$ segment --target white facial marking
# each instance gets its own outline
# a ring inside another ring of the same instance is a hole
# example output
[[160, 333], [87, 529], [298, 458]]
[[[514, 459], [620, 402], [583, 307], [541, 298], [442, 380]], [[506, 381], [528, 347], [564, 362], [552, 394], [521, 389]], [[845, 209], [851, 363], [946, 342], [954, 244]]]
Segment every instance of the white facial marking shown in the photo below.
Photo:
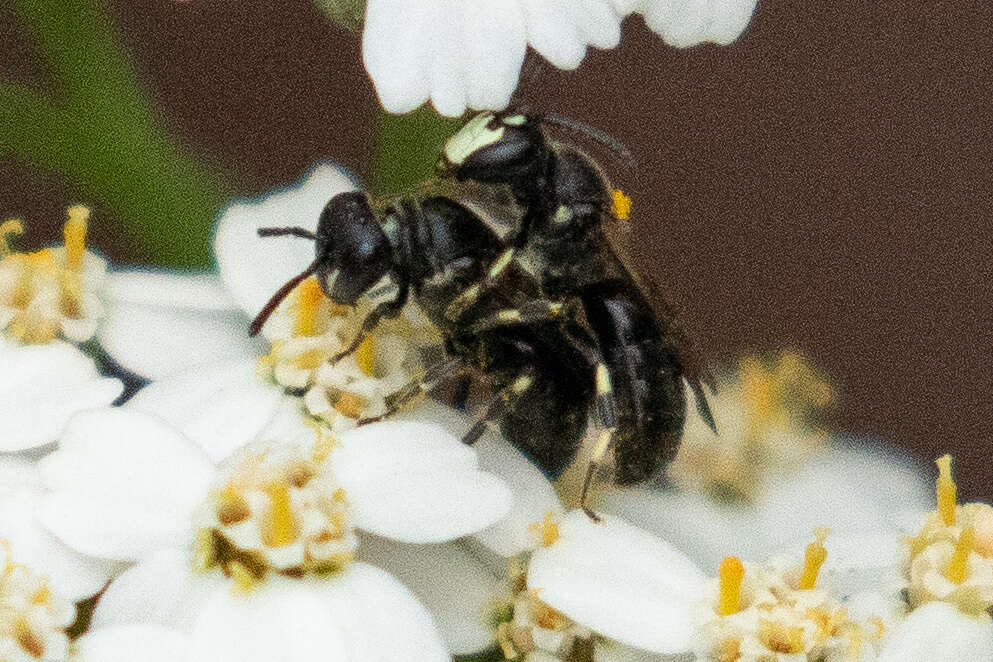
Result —
[[561, 205], [557, 208], [552, 220], [555, 223], [565, 223], [571, 220], [572, 216], [571, 209], [567, 206]]
[[510, 126], [519, 126], [523, 125], [526, 121], [526, 116], [519, 114], [515, 115], [506, 117], [502, 120], [503, 124]]
[[598, 364], [596, 370], [596, 385], [598, 394], [603, 395], [611, 392], [612, 390], [610, 377], [606, 367], [602, 364]]
[[450, 164], [457, 166], [462, 164], [468, 156], [480, 149], [497, 142], [502, 138], [504, 131], [503, 125], [493, 130], [488, 126], [493, 117], [492, 113], [484, 112], [475, 116], [458, 132], [447, 141], [444, 148], [444, 156]]

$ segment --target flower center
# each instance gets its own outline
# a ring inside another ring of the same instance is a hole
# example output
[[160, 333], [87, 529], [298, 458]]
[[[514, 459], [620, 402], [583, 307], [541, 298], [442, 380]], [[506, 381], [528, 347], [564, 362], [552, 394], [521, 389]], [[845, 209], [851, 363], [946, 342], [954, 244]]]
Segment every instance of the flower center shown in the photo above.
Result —
[[744, 564], [736, 557], [727, 557], [721, 563], [714, 593], [700, 603], [696, 650], [697, 659], [735, 662], [741, 659], [779, 659], [776, 655], [806, 654], [806, 659], [859, 660], [864, 641], [878, 641], [882, 630], [870, 620], [863, 624], [852, 621], [843, 606], [823, 591], [814, 587], [820, 567], [826, 558], [823, 542], [828, 531], [818, 528], [815, 541], [808, 546], [805, 561], [799, 569], [789, 569], [778, 561], [768, 566]]
[[297, 447], [254, 445], [240, 452], [229, 461], [229, 468], [209, 497], [203, 513], [196, 553], [196, 566], [202, 570], [218, 567], [242, 588], [249, 588], [271, 572], [292, 576], [311, 574], [323, 575], [339, 571], [353, 559], [357, 541], [350, 519], [344, 491], [337, 484], [329, 470], [326, 444], [319, 442], [309, 454]]
[[64, 226], [64, 247], [45, 248], [30, 254], [11, 251], [8, 237], [23, 233], [23, 223], [13, 218], [0, 225], [0, 323], [9, 335], [22, 343], [30, 344], [51, 342], [60, 335], [77, 342], [87, 341], [95, 332], [97, 312], [91, 302], [105, 270], [102, 261], [86, 252], [85, 243], [89, 214], [87, 207], [77, 206], [68, 209], [68, 219]]
[[65, 631], [75, 619], [75, 606], [58, 596], [49, 588], [47, 578], [39, 575], [26, 566], [12, 561], [10, 545], [5, 541], [0, 540], [0, 643], [0, 651], [18, 651], [24, 654], [13, 659], [57, 660], [67, 658], [69, 641]]
[[945, 455], [936, 461], [939, 473], [936, 482], [937, 510], [928, 515], [919, 534], [907, 540], [910, 554], [904, 572], [908, 602], [913, 608], [930, 601], [951, 602], [966, 614], [977, 614], [993, 609], [993, 506], [982, 503], [957, 504], [957, 487], [951, 472], [952, 457]]
[[519, 593], [502, 621], [497, 626], [497, 640], [505, 658], [509, 660], [528, 659], [546, 659], [550, 657], [569, 662], [592, 659], [593, 633], [538, 599], [533, 591], [524, 590]]
[[668, 472], [678, 487], [703, 492], [715, 500], [726, 503], [748, 502], [757, 497], [764, 484], [792, 471], [823, 448], [827, 436], [819, 422], [821, 411], [831, 403], [832, 389], [799, 355], [783, 352], [771, 362], [749, 357], [742, 360], [734, 377], [725, 380], [710, 401], [721, 435], [717, 436], [700, 417], [688, 417], [679, 451]]

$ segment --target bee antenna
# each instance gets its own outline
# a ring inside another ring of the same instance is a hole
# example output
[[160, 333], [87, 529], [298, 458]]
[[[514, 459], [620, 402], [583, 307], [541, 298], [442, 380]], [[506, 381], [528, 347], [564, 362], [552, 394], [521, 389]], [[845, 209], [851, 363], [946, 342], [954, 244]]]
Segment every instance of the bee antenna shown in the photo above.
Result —
[[637, 161], [629, 149], [615, 138], [606, 132], [583, 123], [559, 115], [542, 115], [540, 120], [579, 132], [611, 149], [625, 167], [632, 169], [637, 168]]
[[313, 240], [316, 240], [316, 235], [312, 232], [304, 228], [298, 227], [268, 227], [266, 228], [259, 228], [257, 232], [259, 237], [291, 236]]
[[291, 279], [287, 282], [271, 297], [251, 323], [249, 327], [249, 337], [255, 337], [260, 331], [263, 326], [274, 311], [292, 290], [304, 280], [316, 272], [319, 260], [315, 260], [307, 269]]

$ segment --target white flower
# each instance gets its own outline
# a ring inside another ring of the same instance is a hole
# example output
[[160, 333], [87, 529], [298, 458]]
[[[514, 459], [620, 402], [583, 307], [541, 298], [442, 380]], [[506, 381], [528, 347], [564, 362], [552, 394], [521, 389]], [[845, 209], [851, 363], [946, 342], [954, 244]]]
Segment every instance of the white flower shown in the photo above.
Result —
[[22, 232], [21, 222], [11, 220], [0, 224], [0, 453], [25, 451], [54, 442], [69, 417], [76, 411], [109, 404], [121, 394], [123, 387], [119, 380], [100, 377], [93, 361], [72, 345], [60, 338], [81, 343], [92, 337], [101, 308], [97, 292], [104, 278], [105, 262], [84, 249], [88, 210], [82, 207], [72, 207], [65, 228], [66, 246], [46, 248], [30, 254], [12, 252], [8, 245], [8, 236]]
[[267, 239], [256, 236], [259, 227], [300, 225], [314, 230], [323, 207], [333, 195], [353, 188], [352, 182], [333, 166], [317, 166], [299, 184], [254, 201], [236, 201], [223, 212], [216, 229], [214, 246], [220, 275], [140, 271], [110, 272], [107, 293], [107, 319], [97, 333], [102, 347], [124, 368], [149, 379], [158, 379], [194, 366], [232, 359], [263, 356], [266, 343], [248, 338], [248, 323], [274, 292], [313, 261], [314, 243], [298, 239]]
[[85, 245], [89, 208], [77, 206], [69, 208], [64, 230], [65, 245], [41, 250], [29, 254], [10, 251], [7, 236], [21, 233], [23, 229], [21, 222], [13, 219], [0, 224], [0, 327], [7, 336], [25, 344], [46, 343], [61, 337], [74, 342], [84, 342], [93, 336], [101, 310], [98, 292], [106, 272], [106, 262], [86, 250]]
[[363, 35], [363, 59], [384, 108], [393, 113], [407, 113], [430, 99], [439, 114], [458, 117], [467, 109], [502, 109], [509, 104], [528, 45], [560, 69], [575, 69], [583, 60], [588, 46], [604, 49], [616, 47], [620, 39], [620, 24], [625, 13], [642, 12], [648, 25], [673, 46], [685, 47], [707, 41], [729, 44], [745, 29], [757, 0], [534, 0], [474, 0], [466, 3], [453, 0], [368, 0]]
[[91, 632], [75, 642], [70, 642], [67, 631], [77, 618], [72, 592], [66, 593], [59, 577], [45, 574], [46, 564], [54, 559], [31, 554], [33, 550], [20, 544], [24, 538], [16, 542], [0, 538], [0, 658], [8, 662], [33, 662], [37, 660], [56, 662], [108, 662], [132, 660], [137, 650], [142, 650], [142, 659], [157, 662], [175, 662], [184, 648], [179, 634], [157, 627], [131, 626], [106, 628]]
[[48, 531], [42, 524], [39, 517], [44, 493], [37, 467], [37, 460], [24, 457], [0, 456], [0, 537], [8, 542], [17, 557], [26, 560], [44, 573], [67, 599], [73, 602], [85, 599], [97, 593], [119, 568], [119, 564], [111, 561], [90, 558], [66, 545]]
[[359, 323], [371, 309], [369, 300], [354, 308], [336, 306], [326, 298], [313, 278], [303, 281], [276, 310], [261, 331], [268, 344], [248, 338], [249, 321], [283, 284], [313, 262], [315, 243], [295, 238], [268, 239], [257, 236], [259, 227], [295, 225], [314, 230], [325, 203], [335, 194], [352, 188], [351, 182], [334, 167], [321, 165], [296, 186], [272, 194], [257, 202], [234, 202], [219, 218], [214, 245], [221, 277], [163, 272], [115, 272], [110, 275], [107, 319], [98, 333], [103, 347], [123, 367], [154, 380], [181, 374], [192, 376], [189, 387], [198, 390], [195, 374], [208, 384], [250, 362], [257, 363], [259, 376], [245, 373], [241, 386], [232, 381], [224, 391], [245, 390], [245, 412], [260, 379], [296, 393], [305, 392], [304, 402], [310, 414], [321, 419], [334, 431], [351, 428], [358, 418], [375, 416], [385, 411], [385, 397], [417, 374], [421, 368], [418, 347], [438, 342], [412, 303], [397, 320], [384, 320], [355, 353], [333, 366], [326, 361], [347, 346], [358, 332]]
[[743, 361], [738, 377], [725, 380], [711, 402], [720, 435], [716, 437], [695, 411], [689, 411], [680, 450], [668, 473], [680, 490], [614, 489], [604, 495], [602, 509], [622, 516], [676, 545], [705, 567], [715, 567], [725, 555], [739, 555], [746, 558], [765, 558], [789, 542], [805, 537], [814, 527], [825, 526], [837, 530], [890, 530], [909, 513], [921, 513], [933, 506], [933, 492], [916, 462], [896, 448], [868, 440], [827, 439], [813, 422], [814, 414], [830, 400], [830, 389], [794, 355], [784, 354], [768, 366], [753, 360]]
[[938, 509], [928, 514], [919, 533], [908, 540], [908, 552], [904, 568], [908, 601], [914, 607], [932, 601], [949, 602], [966, 614], [989, 614], [993, 608], [993, 506], [983, 503], [956, 504], [956, 487], [951, 474], [951, 457], [946, 455], [937, 461], [940, 473], [936, 484]]
[[431, 660], [447, 656], [428, 613], [395, 578], [380, 569], [351, 559], [357, 540], [351, 525], [405, 543], [438, 543], [479, 530], [503, 516], [509, 506], [509, 495], [498, 478], [477, 469], [474, 452], [432, 425], [410, 422], [382, 423], [350, 431], [335, 439], [315, 440], [311, 429], [297, 422], [297, 437], [281, 436], [279, 445], [249, 444], [218, 468], [201, 449], [156, 417], [128, 409], [108, 409], [79, 414], [68, 427], [59, 449], [42, 461], [41, 470], [47, 492], [42, 512], [44, 524], [72, 547], [95, 557], [140, 562], [112, 583], [96, 613], [95, 627], [135, 623], [170, 626], [190, 637], [190, 660], [305, 659], [319, 650], [345, 657], [366, 650], [389, 659], [401, 651], [420, 650]]
[[[968, 614], [949, 602], [922, 602], [918, 600], [908, 605], [904, 597], [910, 597], [907, 588], [908, 541], [893, 531], [833, 532], [825, 542], [827, 557], [821, 570], [821, 582], [842, 598], [852, 620], [862, 623], [866, 634], [880, 634], [877, 662], [990, 662], [993, 658], [993, 621], [987, 614]], [[911, 538], [909, 546], [921, 543], [924, 538], [918, 538], [916, 543]]]
[[0, 454], [29, 450], [54, 442], [70, 417], [78, 411], [110, 404], [122, 393], [124, 387], [119, 380], [100, 376], [92, 360], [75, 347], [65, 342], [57, 340], [44, 344], [22, 345], [0, 338]]

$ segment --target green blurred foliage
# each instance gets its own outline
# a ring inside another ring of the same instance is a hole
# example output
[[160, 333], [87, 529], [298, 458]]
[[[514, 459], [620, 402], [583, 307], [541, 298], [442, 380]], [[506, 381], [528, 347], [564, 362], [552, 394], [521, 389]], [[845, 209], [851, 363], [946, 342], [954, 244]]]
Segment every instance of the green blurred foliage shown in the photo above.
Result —
[[373, 175], [373, 193], [377, 196], [392, 195], [408, 191], [424, 181], [434, 171], [434, 167], [446, 139], [454, 133], [462, 120], [441, 117], [427, 105], [406, 115], [394, 115], [381, 111], [378, 126], [378, 136]]
[[0, 81], [0, 153], [64, 176], [81, 200], [111, 208], [122, 218], [136, 259], [172, 266], [203, 267], [211, 263], [209, 243], [214, 218], [231, 192], [220, 176], [183, 151], [163, 128], [122, 48], [116, 42], [109, 22], [94, 0], [12, 0], [14, 8], [55, 77], [52, 86], [43, 93], [11, 81]]

